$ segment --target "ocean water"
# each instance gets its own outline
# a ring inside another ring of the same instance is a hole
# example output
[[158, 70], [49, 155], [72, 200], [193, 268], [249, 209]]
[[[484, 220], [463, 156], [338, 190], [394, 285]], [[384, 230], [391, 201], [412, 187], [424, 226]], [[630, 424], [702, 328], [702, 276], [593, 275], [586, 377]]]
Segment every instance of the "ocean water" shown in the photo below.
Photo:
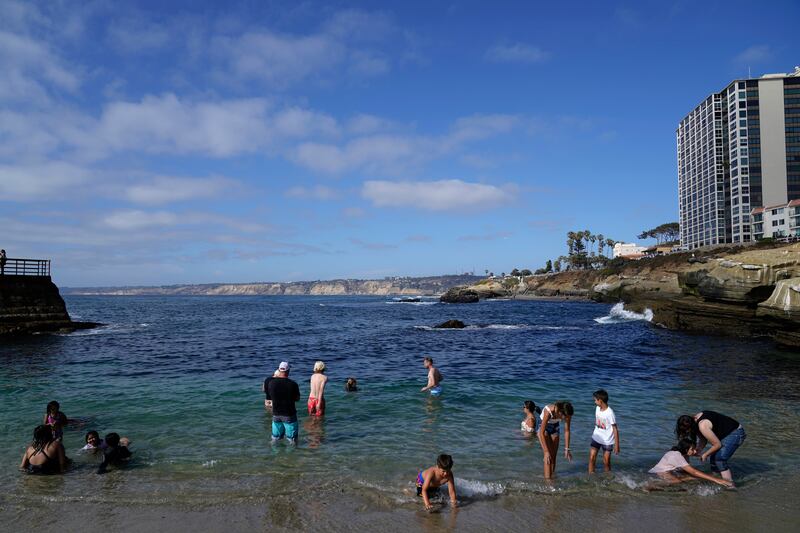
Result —
[[[265, 523], [289, 529], [342, 529], [353, 521], [352, 508], [389, 528], [530, 530], [546, 509], [548, 524], [586, 529], [600, 516], [619, 516], [620, 530], [652, 522], [653, 531], [678, 529], [711, 530], [727, 525], [743, 529], [800, 525], [794, 490], [800, 480], [800, 354], [779, 350], [764, 339], [743, 340], [692, 335], [664, 330], [649, 322], [653, 315], [629, 313], [621, 307], [584, 302], [490, 301], [465, 305], [440, 304], [434, 300], [406, 304], [386, 297], [70, 297], [65, 298], [73, 318], [109, 324], [100, 329], [3, 341], [0, 350], [0, 518], [12, 524], [58, 529], [60, 519], [80, 524], [87, 509], [202, 509], [261, 509]], [[676, 416], [714, 408], [742, 422], [749, 436], [731, 462], [739, 489], [730, 492], [703, 482], [660, 493], [646, 493], [647, 470], [671, 447]], [[542, 405], [562, 398], [573, 402], [572, 463], [559, 458], [557, 478], [549, 484], [542, 477], [542, 452], [536, 440], [518, 431], [524, 399]], [[55, 398], [76, 425], [66, 428], [64, 443], [73, 465], [65, 476], [33, 477], [17, 472], [20, 457], [48, 402]], [[270, 444], [270, 418], [264, 409], [260, 385], [282, 360], [290, 361], [301, 390], [299, 448]], [[586, 475], [586, 467], [594, 413], [592, 391], [605, 387], [619, 422], [622, 455], [613, 457], [613, 474]], [[412, 482], [419, 468], [433, 465], [438, 453], [452, 454], [461, 508], [457, 513], [444, 504], [432, 518], [422, 517]], [[101, 476], [94, 474], [95, 459], [78, 453], [87, 429], [117, 432], [133, 440], [134, 459], [128, 469]], [[310, 373], [316, 359], [328, 365], [327, 413], [323, 420], [311, 420], [304, 415]], [[421, 358], [431, 356], [444, 376], [442, 397], [433, 398], [419, 391], [427, 377]], [[470, 326], [462, 330], [435, 330], [430, 327], [447, 319], [460, 319]], [[359, 393], [345, 393], [342, 385], [349, 375], [359, 379]], [[57, 521], [42, 511], [53, 506], [63, 513]]]

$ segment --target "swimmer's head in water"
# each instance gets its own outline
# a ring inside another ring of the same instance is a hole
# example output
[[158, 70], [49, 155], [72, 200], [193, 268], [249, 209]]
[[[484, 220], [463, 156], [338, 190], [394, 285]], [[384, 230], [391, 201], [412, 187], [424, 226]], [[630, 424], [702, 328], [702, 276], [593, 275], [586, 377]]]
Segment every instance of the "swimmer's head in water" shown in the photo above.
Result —
[[316, 373], [320, 373], [325, 371], [326, 367], [325, 363], [322, 361], [316, 361], [314, 365], [314, 372]]
[[528, 400], [523, 403], [524, 410], [528, 411], [531, 415], [535, 415], [537, 412], [541, 412], [541, 409], [537, 408], [534, 401]]
[[96, 446], [98, 445], [100, 440], [98, 431], [91, 431], [87, 432], [85, 437], [85, 441], [87, 444], [91, 444], [92, 446]]
[[52, 401], [47, 404], [47, 414], [52, 415], [57, 415], [60, 410], [60, 406], [59, 402], [56, 401]]
[[352, 377], [350, 377], [346, 379], [345, 388], [346, 392], [354, 392], [358, 390], [357, 380]]
[[105, 435], [105, 441], [108, 446], [114, 448], [112, 447], [118, 446], [120, 442], [120, 438], [119, 434], [112, 432]]

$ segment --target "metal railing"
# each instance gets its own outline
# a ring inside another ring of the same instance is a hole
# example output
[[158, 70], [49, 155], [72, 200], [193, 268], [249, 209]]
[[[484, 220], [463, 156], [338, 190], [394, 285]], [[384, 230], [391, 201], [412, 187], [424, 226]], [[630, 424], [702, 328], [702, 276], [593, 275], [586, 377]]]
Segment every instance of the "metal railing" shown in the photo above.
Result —
[[35, 276], [44, 277], [49, 277], [51, 270], [50, 266], [51, 260], [14, 258], [7, 258], [4, 264], [0, 265], [0, 270], [3, 275]]

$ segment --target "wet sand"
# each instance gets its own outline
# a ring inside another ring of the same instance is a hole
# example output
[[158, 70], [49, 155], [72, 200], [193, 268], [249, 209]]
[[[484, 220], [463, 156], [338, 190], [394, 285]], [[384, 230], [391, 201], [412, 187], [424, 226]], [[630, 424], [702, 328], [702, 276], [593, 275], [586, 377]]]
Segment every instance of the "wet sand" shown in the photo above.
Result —
[[430, 513], [423, 510], [421, 505], [395, 504], [378, 491], [363, 490], [351, 495], [329, 486], [315, 492], [311, 487], [302, 495], [254, 495], [252, 501], [223, 504], [211, 502], [177, 505], [173, 503], [128, 505], [79, 501], [66, 502], [17, 502], [13, 495], [4, 495], [0, 501], [0, 522], [6, 531], [56, 532], [87, 530], [137, 532], [169, 531], [379, 531], [383, 532], [416, 531], [646, 531], [650, 533], [682, 531], [708, 532], [727, 531], [768, 531], [772, 533], [796, 531], [800, 528], [800, 512], [797, 505], [797, 477], [780, 485], [763, 484], [702, 497], [691, 491], [670, 491], [658, 493], [611, 494], [590, 498], [583, 494], [511, 495], [484, 500], [466, 501], [456, 511], [445, 505]]

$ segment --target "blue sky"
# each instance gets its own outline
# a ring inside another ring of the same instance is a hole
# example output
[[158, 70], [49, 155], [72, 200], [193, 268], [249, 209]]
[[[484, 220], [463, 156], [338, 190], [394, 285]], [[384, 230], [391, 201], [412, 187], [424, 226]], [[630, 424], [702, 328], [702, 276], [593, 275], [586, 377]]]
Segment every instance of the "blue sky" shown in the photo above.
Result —
[[309, 280], [345, 277], [368, 278], [538, 267], [565, 252], [565, 232], [586, 229], [619, 240], [633, 240], [640, 231], [677, 218], [675, 126], [699, 101], [736, 78], [789, 71], [800, 61], [798, 2], [569, 2], [385, 2], [230, 2], [21, 2], [0, 0], [0, 245], [12, 257], [52, 258], [55, 282], [70, 286]]

